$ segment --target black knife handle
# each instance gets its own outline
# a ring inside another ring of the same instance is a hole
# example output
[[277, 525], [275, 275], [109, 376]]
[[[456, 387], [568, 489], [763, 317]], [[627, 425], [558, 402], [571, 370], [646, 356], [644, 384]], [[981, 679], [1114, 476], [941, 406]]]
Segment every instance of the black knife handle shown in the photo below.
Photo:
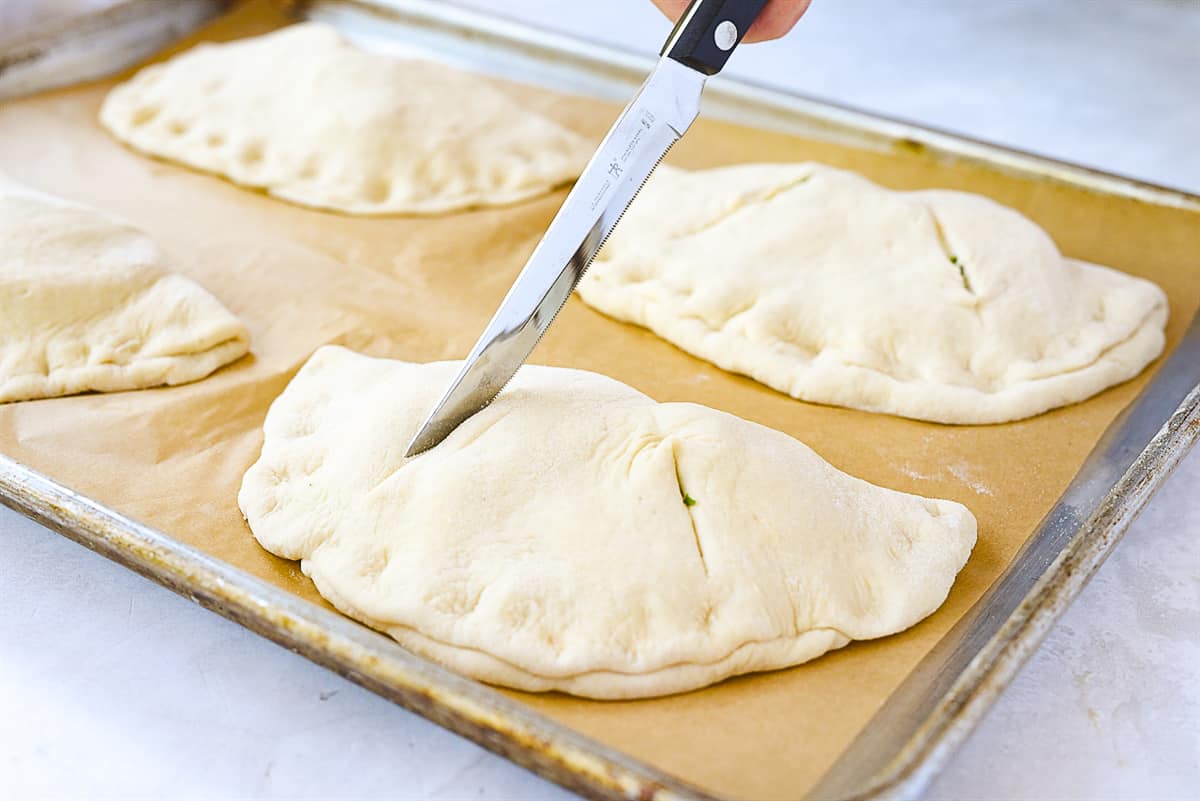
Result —
[[713, 75], [721, 70], [737, 45], [766, 4], [767, 0], [693, 0], [679, 20], [663, 48], [661, 55], [669, 57], [707, 75]]

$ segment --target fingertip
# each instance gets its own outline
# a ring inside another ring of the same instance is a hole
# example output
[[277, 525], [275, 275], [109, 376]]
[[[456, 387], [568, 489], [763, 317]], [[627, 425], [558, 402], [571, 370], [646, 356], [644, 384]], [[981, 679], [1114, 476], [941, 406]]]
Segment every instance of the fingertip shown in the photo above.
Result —
[[770, 0], [744, 38], [742, 42], [753, 43], [781, 38], [790, 31], [809, 8], [812, 0]]

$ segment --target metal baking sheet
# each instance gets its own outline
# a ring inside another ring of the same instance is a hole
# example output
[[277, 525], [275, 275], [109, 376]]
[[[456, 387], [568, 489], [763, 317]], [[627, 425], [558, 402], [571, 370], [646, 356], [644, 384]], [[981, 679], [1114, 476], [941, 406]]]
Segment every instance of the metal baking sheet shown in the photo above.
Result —
[[231, 0], [175, 0], [166, 4], [160, 0], [124, 0], [98, 10], [63, 17], [52, 16], [30, 29], [18, 31], [0, 31], [0, 100], [67, 85], [115, 73], [152, 55], [184, 34], [226, 10]]
[[[809, 793], [818, 798], [913, 797], [970, 729], [1112, 547], [1131, 519], [1197, 436], [1200, 423], [1200, 324], [1195, 322], [1131, 405], [1115, 420], [1075, 478], [998, 581], [922, 660]], [[537, 712], [527, 704], [434, 666], [345, 618], [118, 513], [10, 459], [0, 458], [1, 502], [416, 711], [572, 789], [594, 797], [707, 797], [703, 791], [646, 764], [641, 754], [620, 754]], [[320, 2], [289, 4], [294, 14], [319, 16], [378, 46], [421, 51], [510, 79], [619, 100], [625, 97], [649, 67], [650, 61], [427, 2]], [[970, 163], [1039, 183], [1048, 182], [1192, 215], [1200, 213], [1200, 198], [1022, 154], [731, 81], [715, 81], [706, 96], [707, 113], [737, 122], [935, 163]]]

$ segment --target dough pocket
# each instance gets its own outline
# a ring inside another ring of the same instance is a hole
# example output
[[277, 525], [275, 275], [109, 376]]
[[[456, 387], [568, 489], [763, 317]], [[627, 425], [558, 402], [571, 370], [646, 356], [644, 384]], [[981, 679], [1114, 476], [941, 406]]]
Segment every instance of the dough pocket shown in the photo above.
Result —
[[476, 76], [428, 61], [395, 59], [360, 50], [321, 23], [303, 23], [261, 36], [227, 43], [199, 45], [163, 63], [147, 67], [107, 94], [99, 120], [116, 138], [139, 150], [215, 174], [296, 204], [357, 214], [437, 213], [477, 206], [503, 205], [541, 195], [578, 177], [594, 145], [555, 122], [531, 112]]
[[0, 174], [0, 402], [21, 401], [96, 391], [109, 392], [194, 382], [248, 352], [249, 336], [245, 326], [207, 291], [189, 279], [169, 271], [164, 256], [146, 234], [101, 212], [35, 191]]
[[300, 562], [321, 593], [343, 612], [393, 636], [405, 646], [480, 680], [528, 690], [556, 690], [597, 698], [631, 698], [686, 691], [742, 673], [793, 666], [853, 640], [886, 636], [912, 626], [940, 606], [975, 543], [976, 520], [963, 505], [883, 489], [841, 472], [784, 433], [693, 403], [658, 403], [612, 378], [576, 370], [526, 365], [496, 401], [461, 425], [439, 446], [410, 460], [403, 457], [409, 440], [458, 363], [415, 364], [368, 357], [328, 345], [315, 352], [266, 415], [262, 455], [244, 476], [238, 502], [254, 535], [269, 552]]
[[1163, 351], [1167, 306], [1165, 294], [1151, 282], [1062, 256], [1044, 230], [1016, 212], [978, 195], [942, 190], [899, 192], [885, 189], [853, 173], [814, 163], [745, 165], [690, 172], [663, 166], [656, 171], [578, 286], [583, 301], [615, 319], [642, 325], [689, 353], [803, 400], [944, 423], [980, 424], [1013, 421], [1081, 400], [1135, 376]]

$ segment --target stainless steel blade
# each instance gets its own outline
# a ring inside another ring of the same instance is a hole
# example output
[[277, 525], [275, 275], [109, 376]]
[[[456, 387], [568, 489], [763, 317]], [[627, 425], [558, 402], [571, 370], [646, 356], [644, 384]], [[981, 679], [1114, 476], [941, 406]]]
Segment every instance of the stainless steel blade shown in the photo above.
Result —
[[671, 59], [663, 58], [610, 130], [558, 212], [544, 236], [468, 356], [456, 378], [412, 440], [406, 455], [413, 456], [437, 445], [463, 421], [489, 404], [530, 354], [579, 281], [598, 250], [659, 161], [688, 128], [698, 114], [705, 75]]

